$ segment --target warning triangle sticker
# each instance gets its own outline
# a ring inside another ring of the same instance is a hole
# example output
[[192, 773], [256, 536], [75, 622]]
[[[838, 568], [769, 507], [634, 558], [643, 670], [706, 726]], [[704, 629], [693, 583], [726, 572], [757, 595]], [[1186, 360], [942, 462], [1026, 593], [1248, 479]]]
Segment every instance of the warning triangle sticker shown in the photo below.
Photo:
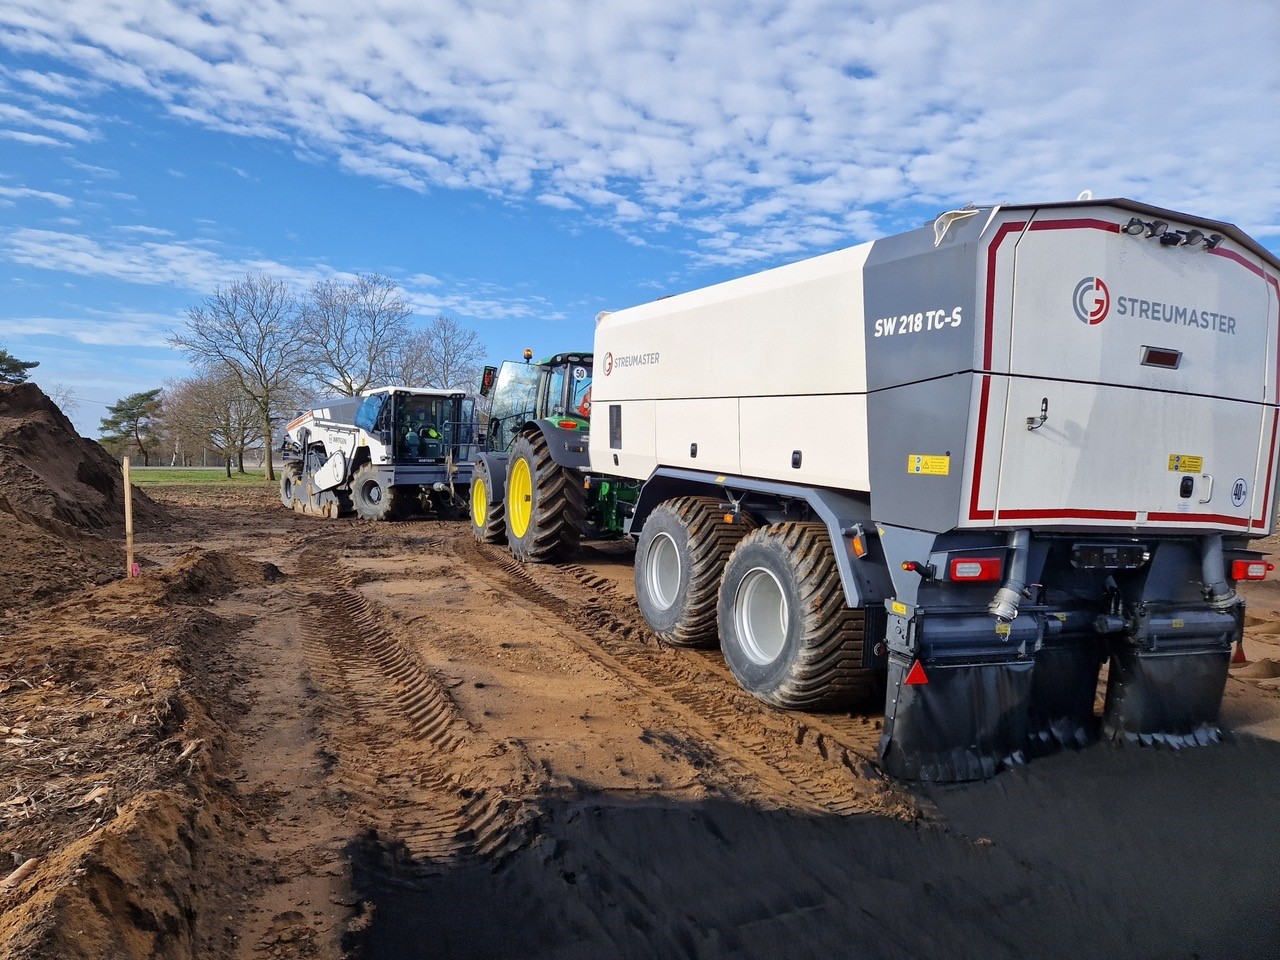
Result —
[[919, 660], [915, 660], [904, 681], [905, 685], [923, 685], [929, 682], [922, 664]]

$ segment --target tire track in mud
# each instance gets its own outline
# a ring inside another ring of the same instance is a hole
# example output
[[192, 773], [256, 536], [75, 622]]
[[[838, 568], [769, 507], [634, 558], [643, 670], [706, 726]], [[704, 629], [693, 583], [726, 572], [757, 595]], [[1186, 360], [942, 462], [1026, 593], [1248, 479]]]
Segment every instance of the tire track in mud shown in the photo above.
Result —
[[[454, 554], [489, 579], [498, 579], [515, 594], [571, 625], [581, 636], [578, 647], [645, 696], [669, 703], [688, 728], [699, 753], [713, 752], [718, 770], [735, 772], [716, 785], [746, 799], [843, 815], [872, 812], [914, 817], [914, 803], [881, 776], [870, 761], [879, 732], [869, 720], [864, 734], [850, 717], [848, 733], [807, 715], [804, 720], [764, 707], [720, 671], [711, 668], [698, 652], [661, 649], [628, 600], [618, 595], [613, 583], [577, 565], [525, 566], [501, 548], [478, 543], [470, 537], [459, 537], [451, 544]], [[564, 575], [572, 576], [571, 589], [565, 590]], [[587, 592], [586, 598], [574, 595], [579, 587]], [[699, 733], [709, 727], [712, 737]]]
[[473, 860], [499, 860], [527, 843], [535, 811], [499, 785], [500, 774], [525, 765], [477, 731], [458, 711], [444, 684], [385, 626], [376, 607], [337, 575], [314, 577], [324, 588], [309, 595], [311, 627], [304, 631], [308, 657], [319, 674], [351, 712], [342, 730], [330, 730], [336, 757], [332, 775], [365, 806], [379, 833], [404, 845], [419, 874], [428, 876]]

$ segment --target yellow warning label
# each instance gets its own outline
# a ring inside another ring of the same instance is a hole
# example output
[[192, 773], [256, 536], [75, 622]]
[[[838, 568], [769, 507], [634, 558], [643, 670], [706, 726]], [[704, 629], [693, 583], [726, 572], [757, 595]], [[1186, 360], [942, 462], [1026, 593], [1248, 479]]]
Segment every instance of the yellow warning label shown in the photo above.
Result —
[[994, 629], [996, 634], [1002, 636], [1008, 636], [1011, 632], [1011, 627], [1009, 623], [1005, 622], [997, 622]]
[[892, 612], [897, 615], [902, 616], [907, 616], [907, 608], [904, 603], [897, 601], [892, 601]]
[[912, 474], [942, 476], [950, 475], [950, 455], [915, 455], [908, 456], [907, 473]]
[[1170, 454], [1168, 462], [1168, 472], [1201, 473], [1203, 469], [1204, 457], [1182, 454]]

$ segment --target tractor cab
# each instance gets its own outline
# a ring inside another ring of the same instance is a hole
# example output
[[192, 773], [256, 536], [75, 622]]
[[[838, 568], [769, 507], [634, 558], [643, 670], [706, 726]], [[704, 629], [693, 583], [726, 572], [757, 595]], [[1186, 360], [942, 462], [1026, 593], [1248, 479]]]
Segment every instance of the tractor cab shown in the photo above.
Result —
[[385, 445], [391, 463], [399, 465], [440, 465], [450, 460], [455, 463], [473, 460], [474, 426], [474, 400], [463, 393], [454, 391], [387, 387], [366, 392], [356, 415], [355, 423]]
[[508, 452], [522, 427], [531, 421], [547, 419], [563, 430], [581, 431], [585, 445], [591, 407], [592, 353], [560, 353], [537, 363], [531, 363], [532, 351], [525, 350], [525, 361], [504, 361], [500, 368], [486, 367], [480, 393], [491, 398], [491, 410], [487, 435], [487, 449], [492, 452]]

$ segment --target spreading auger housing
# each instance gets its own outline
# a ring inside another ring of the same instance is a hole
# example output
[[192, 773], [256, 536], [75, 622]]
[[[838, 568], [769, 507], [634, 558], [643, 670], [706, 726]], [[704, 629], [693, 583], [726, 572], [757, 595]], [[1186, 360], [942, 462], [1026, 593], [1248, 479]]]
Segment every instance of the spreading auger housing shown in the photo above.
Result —
[[390, 520], [421, 511], [438, 513], [458, 512], [464, 507], [477, 440], [473, 399], [458, 391], [401, 387], [379, 387], [364, 391], [360, 396], [338, 398], [300, 415], [287, 425], [282, 447], [285, 462], [280, 481], [281, 503], [300, 513], [332, 518], [353, 513], [366, 520]]
[[[1263, 577], [1270, 566], [1248, 543], [1271, 532], [1276, 508], [1280, 314], [1280, 261], [1235, 227], [1122, 199], [972, 208], [946, 213], [924, 228], [603, 316], [596, 328], [588, 469], [578, 471], [578, 485], [631, 484], [623, 525], [637, 540], [635, 594], [646, 623], [669, 644], [719, 643], [737, 680], [762, 700], [789, 709], [841, 709], [885, 691], [882, 765], [895, 776], [939, 780], [981, 778], [1040, 750], [1105, 738], [1180, 746], [1214, 740], [1232, 644], [1242, 635], [1243, 609], [1234, 584]], [[553, 485], [515, 489], [535, 517], [552, 511]], [[1110, 663], [1100, 723], [1094, 714], [1101, 664]]]

